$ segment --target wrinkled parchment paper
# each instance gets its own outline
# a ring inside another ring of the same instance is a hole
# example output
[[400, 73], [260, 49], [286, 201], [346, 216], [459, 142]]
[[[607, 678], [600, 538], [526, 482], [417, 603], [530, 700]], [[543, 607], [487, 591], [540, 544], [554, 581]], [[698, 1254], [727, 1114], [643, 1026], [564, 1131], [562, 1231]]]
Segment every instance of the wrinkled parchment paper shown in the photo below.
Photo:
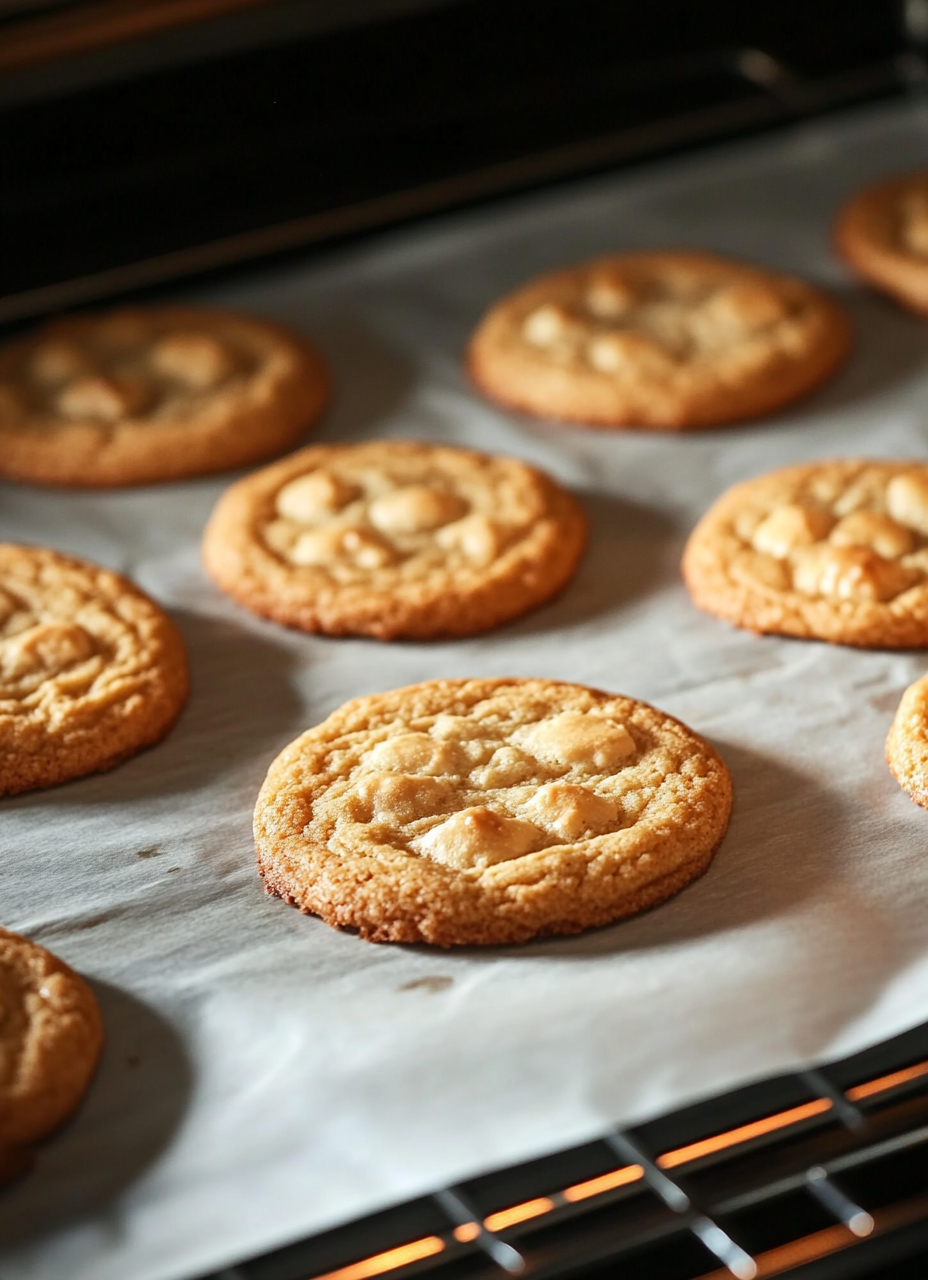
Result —
[[[864, 652], [740, 633], [692, 608], [677, 574], [682, 542], [700, 513], [728, 484], [779, 464], [839, 454], [928, 455], [928, 326], [853, 283], [828, 248], [832, 211], [860, 183], [928, 161], [928, 118], [915, 106], [889, 105], [418, 225], [325, 256], [177, 296], [249, 309], [302, 328], [320, 342], [337, 373], [338, 402], [317, 439], [352, 440], [387, 434], [450, 441], [520, 455], [549, 469], [580, 494], [593, 522], [592, 544], [577, 580], [558, 601], [510, 627], [470, 641], [426, 645], [309, 638], [257, 621], [221, 597], [199, 568], [198, 535], [227, 478], [105, 494], [0, 487], [0, 536], [55, 546], [126, 571], [173, 612], [191, 648], [194, 694], [170, 738], [112, 773], [1, 803], [0, 921], [55, 950], [95, 981], [109, 1029], [106, 1058], [79, 1118], [43, 1148], [33, 1174], [0, 1197], [0, 1275], [9, 1280], [181, 1280], [473, 1172], [587, 1139], [614, 1121], [631, 1121], [769, 1072], [854, 1050], [928, 1018], [928, 817], [902, 794], [883, 764], [883, 742], [902, 689], [928, 667], [928, 654]], [[536, 675], [582, 681], [653, 701], [711, 738], [731, 765], [737, 798], [730, 832], [706, 877], [651, 915], [581, 936], [515, 948], [449, 952], [364, 944], [265, 896], [255, 872], [249, 819], [268, 762], [293, 737], [349, 697], [436, 676]], [[851, 363], [824, 391], [772, 421], [679, 439], [591, 432], [515, 419], [481, 402], [464, 381], [459, 356], [472, 325], [496, 295], [541, 270], [606, 250], [702, 246], [801, 273], [834, 290], [852, 314], [859, 340]]]

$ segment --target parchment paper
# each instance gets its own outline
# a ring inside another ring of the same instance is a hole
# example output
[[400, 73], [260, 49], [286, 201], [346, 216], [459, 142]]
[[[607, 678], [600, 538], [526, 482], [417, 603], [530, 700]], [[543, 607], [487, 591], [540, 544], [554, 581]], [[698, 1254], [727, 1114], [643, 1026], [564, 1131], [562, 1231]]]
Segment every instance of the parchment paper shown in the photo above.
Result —
[[[295, 325], [318, 339], [337, 372], [338, 402], [317, 439], [351, 440], [387, 434], [451, 441], [525, 456], [579, 491], [593, 521], [592, 545], [576, 582], [556, 603], [496, 633], [466, 642], [422, 645], [311, 638], [261, 623], [220, 597], [198, 566], [198, 534], [228, 477], [104, 495], [0, 488], [0, 535], [75, 552], [127, 572], [174, 613], [190, 645], [195, 692], [183, 719], [165, 743], [103, 776], [1, 803], [0, 920], [59, 952], [96, 982], [110, 1035], [105, 1061], [79, 1118], [43, 1149], [34, 1173], [0, 1198], [0, 1275], [15, 1280], [181, 1280], [487, 1167], [526, 1158], [778, 1069], [851, 1051], [928, 1018], [928, 817], [902, 794], [883, 763], [883, 742], [902, 689], [928, 666], [925, 654], [865, 652], [741, 633], [693, 609], [678, 578], [679, 551], [696, 518], [728, 484], [779, 464], [836, 454], [925, 455], [928, 450], [928, 326], [852, 283], [829, 251], [829, 219], [844, 196], [874, 177], [926, 164], [928, 129], [920, 108], [894, 104], [405, 229], [313, 260], [181, 296], [243, 307]], [[737, 801], [730, 833], [705, 878], [651, 915], [581, 936], [518, 948], [446, 952], [364, 944], [265, 896], [254, 869], [250, 822], [254, 798], [271, 758], [293, 737], [349, 697], [436, 676], [539, 675], [591, 683], [653, 701], [715, 741], [733, 771]], [[534, 424], [485, 406], [464, 381], [459, 357], [469, 331], [493, 297], [540, 270], [612, 249], [703, 245], [805, 275], [837, 291], [855, 320], [859, 343], [849, 366], [820, 394], [770, 422], [679, 439]]]

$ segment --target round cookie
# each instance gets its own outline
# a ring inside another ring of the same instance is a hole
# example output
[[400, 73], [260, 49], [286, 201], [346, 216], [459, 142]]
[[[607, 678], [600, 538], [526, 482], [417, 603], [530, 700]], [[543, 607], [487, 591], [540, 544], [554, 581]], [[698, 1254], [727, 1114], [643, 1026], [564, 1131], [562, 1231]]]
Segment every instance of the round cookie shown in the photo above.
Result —
[[404, 441], [377, 441], [355, 445], [310, 447], [239, 481], [224, 494], [207, 524], [203, 550], [205, 567], [221, 588], [253, 612], [305, 631], [372, 636], [381, 639], [469, 635], [511, 620], [554, 596], [573, 575], [586, 542], [586, 520], [573, 498], [545, 474], [518, 460], [451, 447]]
[[886, 760], [893, 775], [912, 800], [924, 808], [928, 808], [928, 677], [922, 677], [905, 690], [886, 741]]
[[685, 430], [719, 425], [767, 414], [812, 391], [837, 368], [849, 350], [851, 334], [848, 320], [836, 304], [805, 282], [703, 252], [658, 252], [609, 257], [541, 277], [498, 302], [483, 319], [471, 341], [467, 361], [472, 378], [488, 396], [512, 408], [547, 417], [601, 427], [640, 427], [664, 430]]
[[287, 747], [272, 765], [256, 802], [255, 833], [259, 869], [269, 891], [336, 927], [352, 927], [370, 941], [425, 942], [443, 946], [521, 942], [537, 935], [572, 933], [642, 911], [667, 899], [705, 871], [728, 826], [732, 786], [727, 768], [714, 749], [684, 725], [645, 703], [576, 685], [537, 679], [438, 680], [350, 701]]
[[22, 937], [0, 928], [0, 1177], [15, 1170], [20, 1163], [16, 1156], [61, 1124], [78, 1106], [95, 1068], [103, 1043], [102, 1019], [96, 999], [85, 981], [54, 955]]
[[0, 542], [0, 795], [51, 785], [111, 767], [164, 736], [181, 711], [188, 693], [188, 670], [184, 644], [174, 625], [160, 608], [125, 578], [92, 564], [46, 549]]
[[928, 315], [928, 172], [920, 172], [870, 187], [854, 196], [840, 211], [835, 225], [835, 242], [837, 250], [850, 267], [868, 282], [919, 314]]
[[227, 312], [170, 306], [127, 309], [62, 318], [0, 347], [0, 475], [45, 484], [76, 487], [144, 484], [222, 471], [260, 461], [292, 446], [319, 416], [328, 397], [328, 378], [318, 353], [300, 336], [266, 322]]
[[739, 626], [755, 630], [872, 648], [928, 647], [928, 465], [910, 461], [831, 460], [789, 467], [739, 484], [724, 493], [694, 529], [683, 555], [683, 575], [695, 604]]

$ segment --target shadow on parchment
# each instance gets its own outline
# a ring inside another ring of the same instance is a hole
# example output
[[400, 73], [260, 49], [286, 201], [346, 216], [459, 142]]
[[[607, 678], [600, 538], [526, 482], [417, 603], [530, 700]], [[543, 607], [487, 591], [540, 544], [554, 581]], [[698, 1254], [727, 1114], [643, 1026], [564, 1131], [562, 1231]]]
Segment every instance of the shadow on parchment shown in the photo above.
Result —
[[[454, 949], [441, 955], [442, 971], [453, 976], [456, 957], [474, 963], [590, 960], [598, 956], [642, 955], [792, 917], [785, 967], [768, 977], [782, 998], [782, 1016], [811, 1039], [799, 1048], [811, 1056], [837, 1031], [870, 1008], [905, 958], [903, 943], [894, 936], [884, 912], [861, 896], [840, 870], [850, 830], [838, 797], [778, 761], [723, 741], [713, 740], [733, 775], [734, 806], [728, 831], [705, 875], [667, 902], [629, 920], [576, 935], [543, 939], [520, 946]], [[733, 954], [743, 954], [747, 966], [755, 959], [754, 941], [746, 932], [731, 941]], [[808, 921], [828, 919], [827, 928], [805, 928], [795, 922], [807, 906], [813, 912]], [[434, 958], [433, 949], [417, 946], [411, 949]]]
[[[482, 959], [588, 958], [600, 954], [629, 953], [676, 945], [776, 917], [803, 900], [812, 897], [829, 877], [840, 854], [844, 828], [839, 800], [802, 774], [770, 758], [734, 745], [712, 740], [733, 774], [734, 803], [729, 828], [707, 872], [674, 898], [638, 916], [579, 934], [547, 938], [513, 947], [464, 948], [447, 953], [443, 960], [466, 954], [469, 962]], [[796, 814], [801, 814], [805, 833], [801, 841], [796, 838]]]
[[301, 701], [292, 684], [293, 649], [284, 644], [275, 644], [254, 631], [218, 619], [175, 610], [171, 613], [187, 644], [191, 673], [191, 695], [176, 724], [162, 741], [108, 771], [51, 788], [4, 799], [1, 806], [10, 810], [55, 804], [96, 803], [139, 799], [194, 790], [231, 768], [254, 759], [257, 789], [273, 756], [302, 728]]
[[858, 287], [848, 286], [828, 291], [848, 314], [853, 328], [852, 347], [846, 362], [821, 388], [777, 414], [770, 422], [782, 421], [814, 411], [830, 412], [869, 398], [889, 389], [928, 368], [928, 324], [889, 299], [862, 285]]
[[501, 639], [527, 636], [584, 622], [680, 581], [679, 563], [685, 536], [668, 517], [655, 509], [602, 492], [580, 491], [575, 494], [589, 520], [589, 540], [575, 577], [550, 601], [500, 629], [497, 633]]
[[106, 1041], [99, 1067], [77, 1115], [38, 1147], [32, 1169], [0, 1191], [0, 1250], [12, 1248], [101, 1212], [117, 1199], [165, 1149], [186, 1112], [193, 1085], [192, 1067], [177, 1033], [152, 1009], [120, 989], [96, 981], [92, 983], [103, 1013]]

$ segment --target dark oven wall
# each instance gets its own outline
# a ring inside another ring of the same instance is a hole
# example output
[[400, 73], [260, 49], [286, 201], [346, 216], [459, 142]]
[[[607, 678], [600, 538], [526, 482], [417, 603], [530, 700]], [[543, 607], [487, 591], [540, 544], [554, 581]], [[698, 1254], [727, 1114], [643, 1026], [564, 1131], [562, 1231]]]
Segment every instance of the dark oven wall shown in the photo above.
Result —
[[[604, 0], [483, 0], [406, 6], [397, 14], [355, 6], [342, 26], [313, 23], [314, 0], [291, 1], [211, 19], [172, 34], [173, 44], [137, 38], [90, 58], [63, 57], [10, 71], [0, 82], [0, 241], [4, 246], [0, 294], [0, 320], [14, 321], [43, 311], [350, 233], [482, 197], [769, 123], [831, 102], [815, 86], [838, 86], [838, 102], [883, 92], [894, 83], [906, 43], [899, 9], [886, 1], [762, 0], [692, 4], [688, 0], [612, 3]], [[14, 16], [0, 30], [12, 41], [22, 26]]]

